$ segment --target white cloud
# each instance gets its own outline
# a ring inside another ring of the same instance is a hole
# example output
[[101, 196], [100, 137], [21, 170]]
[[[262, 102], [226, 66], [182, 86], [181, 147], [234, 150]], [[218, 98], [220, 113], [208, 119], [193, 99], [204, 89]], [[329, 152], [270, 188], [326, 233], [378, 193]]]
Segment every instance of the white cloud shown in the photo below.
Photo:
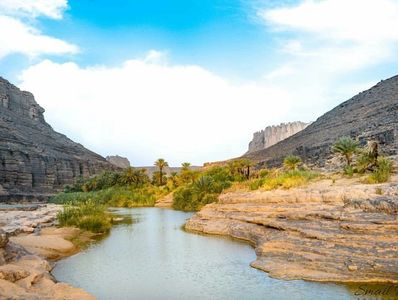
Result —
[[0, 59], [12, 53], [18, 53], [32, 57], [47, 54], [53, 54], [57, 55], [64, 54], [72, 54], [78, 52], [78, 47], [72, 44], [57, 38], [45, 35], [31, 24], [32, 20], [40, 16], [56, 19], [61, 19], [63, 11], [67, 8], [67, 0], [0, 0]]
[[[61, 64], [46, 60], [23, 71], [21, 87], [34, 93], [38, 101], [46, 110], [46, 119], [58, 130], [81, 142], [86, 146], [104, 155], [117, 153], [128, 156], [133, 164], [151, 164], [157, 157], [165, 157], [173, 165], [186, 161], [198, 164], [208, 161], [230, 158], [245, 153], [252, 132], [263, 128], [267, 121], [271, 124], [284, 120], [283, 116], [288, 110], [291, 95], [286, 92], [252, 83], [234, 85], [222, 78], [198, 66], [192, 65], [169, 65], [165, 63], [148, 62], [146, 58], [126, 61], [122, 66], [114, 67], [101, 66], [82, 68], [74, 63]], [[156, 57], [163, 56], [159, 52]]]
[[260, 11], [260, 15], [264, 17], [267, 21], [277, 26], [278, 29], [283, 30], [287, 29], [307, 32], [316, 34], [323, 38], [328, 39], [366, 42], [370, 40], [374, 42], [381, 41], [398, 40], [398, 3], [394, 0], [325, 0], [321, 1], [307, 0], [295, 6]]
[[321, 1], [305, 0], [296, 5], [264, 10], [257, 12], [275, 32], [286, 31], [297, 35], [294, 40], [287, 40], [281, 48], [282, 52], [287, 52], [303, 62], [310, 70], [312, 65], [324, 72], [345, 72], [352, 71], [378, 64], [394, 57], [396, 48], [398, 44], [398, 1], [394, 0], [325, 0]]
[[[307, 103], [307, 108], [312, 109], [308, 104], [312, 103], [318, 107], [317, 112], [323, 107], [323, 112], [358, 92], [357, 88], [369, 82], [369, 79], [361, 80], [363, 74], [372, 68], [396, 61], [396, 53], [398, 46], [398, 0], [304, 0], [294, 5], [285, 4], [269, 9], [260, 9], [257, 13], [263, 20], [279, 45], [278, 60], [282, 62], [272, 70], [268, 70], [264, 77], [268, 83], [281, 89], [296, 91], [297, 101]], [[304, 105], [300, 110], [305, 110]]]
[[67, 0], [0, 0], [0, 13], [7, 15], [12, 15], [32, 17], [44, 16], [55, 19], [61, 19], [63, 13], [67, 7]]
[[78, 51], [78, 47], [72, 44], [70, 44], [62, 40], [44, 35], [36, 29], [27, 25], [16, 19], [6, 16], [0, 16], [0, 59], [12, 53], [20, 53], [29, 56], [37, 56], [43, 54], [56, 54], [75, 53]]

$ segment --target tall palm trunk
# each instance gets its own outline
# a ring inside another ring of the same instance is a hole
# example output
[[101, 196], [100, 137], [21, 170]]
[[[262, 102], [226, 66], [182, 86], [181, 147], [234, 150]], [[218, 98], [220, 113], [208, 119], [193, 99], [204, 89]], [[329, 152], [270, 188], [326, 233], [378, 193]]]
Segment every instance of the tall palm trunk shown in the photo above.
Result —
[[159, 177], [160, 175], [159, 181], [160, 185], [163, 185], [163, 167], [159, 167]]

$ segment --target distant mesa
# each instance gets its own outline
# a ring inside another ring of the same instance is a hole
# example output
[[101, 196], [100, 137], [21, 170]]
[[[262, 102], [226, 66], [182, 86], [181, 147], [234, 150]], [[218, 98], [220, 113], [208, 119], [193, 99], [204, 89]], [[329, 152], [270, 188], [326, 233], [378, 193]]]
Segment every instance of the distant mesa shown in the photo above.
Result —
[[115, 156], [107, 156], [106, 159], [107, 161], [116, 166], [120, 168], [121, 168], [125, 169], [131, 167], [130, 162], [127, 158], [117, 155], [113, 155]]
[[113, 170], [118, 169], [101, 156], [87, 149], [80, 144], [74, 142], [64, 135], [54, 131], [44, 118], [44, 110], [35, 100], [33, 94], [21, 90], [0, 76], [0, 201], [10, 201], [43, 200], [63, 189], [65, 185], [73, 183], [76, 177], [87, 177], [98, 173], [104, 170]]
[[257, 151], [265, 149], [293, 135], [306, 128], [310, 123], [306, 123], [298, 121], [294, 122], [282, 123], [279, 125], [268, 126], [263, 130], [254, 133], [252, 141], [249, 144], [249, 148], [247, 153], [251, 153]]

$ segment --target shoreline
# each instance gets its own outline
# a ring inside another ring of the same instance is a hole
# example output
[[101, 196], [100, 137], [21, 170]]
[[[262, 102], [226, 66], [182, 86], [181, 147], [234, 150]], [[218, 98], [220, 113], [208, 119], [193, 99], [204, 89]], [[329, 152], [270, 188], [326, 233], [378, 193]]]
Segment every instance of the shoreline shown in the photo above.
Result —
[[[208, 204], [186, 222], [185, 229], [189, 232], [226, 236], [248, 243], [253, 246], [257, 259], [249, 265], [268, 273], [270, 277], [286, 280], [298, 279], [317, 282], [327, 282], [351, 284], [398, 284], [398, 257], [394, 251], [398, 246], [398, 222], [397, 218], [398, 206], [398, 183], [396, 176], [390, 183], [373, 185], [359, 183], [352, 179], [331, 184], [331, 180], [322, 180], [304, 187], [287, 190], [259, 191], [238, 190], [221, 194], [218, 203]], [[383, 195], [378, 194], [377, 189], [383, 190]]]
[[0, 295], [6, 299], [71, 299], [92, 300], [96, 298], [82, 289], [74, 287], [66, 283], [58, 282], [51, 272], [57, 260], [76, 254], [83, 249], [83, 245], [92, 242], [93, 234], [71, 227], [59, 227], [55, 226], [56, 213], [63, 207], [52, 204], [42, 204], [34, 210], [0, 210]]

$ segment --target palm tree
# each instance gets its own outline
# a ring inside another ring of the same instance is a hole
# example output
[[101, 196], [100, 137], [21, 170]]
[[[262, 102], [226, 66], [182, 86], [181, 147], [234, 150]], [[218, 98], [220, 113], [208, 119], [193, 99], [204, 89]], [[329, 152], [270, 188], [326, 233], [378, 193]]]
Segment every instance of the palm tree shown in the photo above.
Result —
[[188, 168], [192, 165], [188, 162], [184, 162], [180, 165], [182, 166], [181, 170], [184, 171], [186, 171], [190, 169]]
[[302, 162], [301, 158], [297, 156], [293, 155], [286, 156], [283, 163], [285, 168], [292, 170], [296, 170], [297, 168]]
[[246, 178], [249, 179], [250, 177], [250, 169], [253, 165], [252, 161], [251, 161], [248, 159], [244, 159], [243, 161], [242, 159], [242, 164], [245, 169], [246, 167]]
[[159, 158], [154, 164], [159, 170], [159, 185], [163, 185], [163, 169], [166, 167], [168, 167], [168, 163], [162, 158]]
[[332, 150], [333, 152], [338, 153], [344, 156], [346, 160], [347, 164], [347, 166], [351, 166], [352, 158], [353, 155], [356, 151], [358, 147], [358, 142], [349, 137], [342, 137], [333, 145]]

